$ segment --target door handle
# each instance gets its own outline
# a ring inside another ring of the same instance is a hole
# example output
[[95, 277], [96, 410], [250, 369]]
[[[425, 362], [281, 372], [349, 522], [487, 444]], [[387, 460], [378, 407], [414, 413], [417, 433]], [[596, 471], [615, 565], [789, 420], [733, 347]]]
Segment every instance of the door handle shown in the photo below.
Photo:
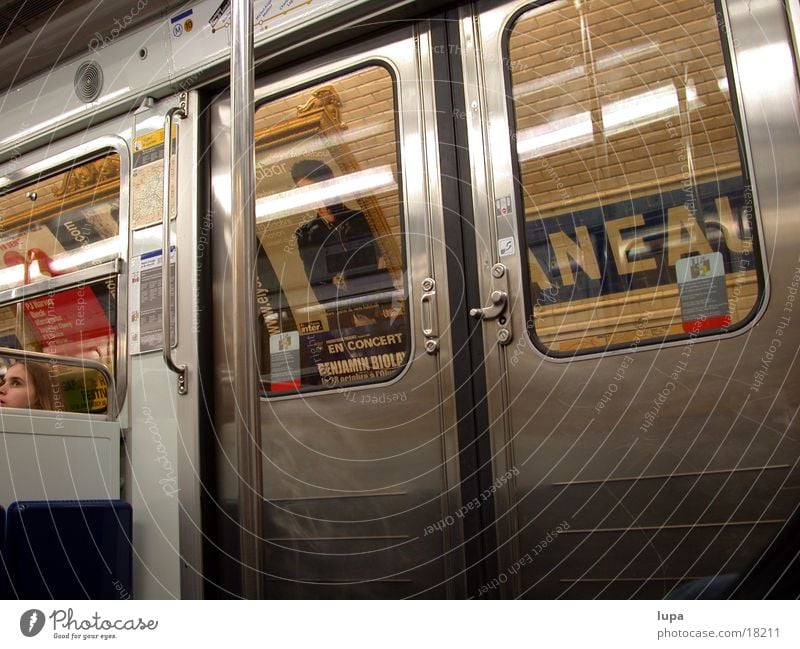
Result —
[[435, 354], [438, 350], [439, 346], [438, 335], [438, 319], [436, 311], [436, 284], [434, 278], [428, 277], [422, 281], [423, 294], [420, 301], [420, 307], [422, 328], [422, 332], [425, 337], [425, 349], [428, 354]]
[[470, 310], [470, 315], [478, 319], [487, 320], [492, 320], [498, 317], [504, 312], [508, 302], [508, 295], [506, 291], [498, 290], [493, 290], [490, 296], [490, 304], [485, 307], [479, 308], [474, 308]]
[[489, 302], [487, 306], [470, 309], [470, 316], [485, 322], [494, 321], [497, 339], [502, 346], [508, 344], [512, 338], [512, 330], [511, 319], [506, 313], [509, 308], [509, 295], [508, 272], [504, 264], [498, 263], [491, 268], [491, 291], [489, 297]]

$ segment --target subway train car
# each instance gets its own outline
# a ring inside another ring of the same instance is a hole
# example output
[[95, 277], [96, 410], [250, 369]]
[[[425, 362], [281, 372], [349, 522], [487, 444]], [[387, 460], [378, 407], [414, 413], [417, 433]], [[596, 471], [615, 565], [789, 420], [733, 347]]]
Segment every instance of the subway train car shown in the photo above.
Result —
[[798, 596], [794, 561], [800, 491], [800, 382], [796, 362], [800, 347], [800, 142], [797, 59], [799, 0], [479, 0], [475, 2], [324, 0], [207, 0], [163, 3], [87, 2], [4, 2], [0, 118], [0, 419], [0, 501], [121, 500], [132, 508], [132, 583], [108, 592], [139, 598], [619, 598]]

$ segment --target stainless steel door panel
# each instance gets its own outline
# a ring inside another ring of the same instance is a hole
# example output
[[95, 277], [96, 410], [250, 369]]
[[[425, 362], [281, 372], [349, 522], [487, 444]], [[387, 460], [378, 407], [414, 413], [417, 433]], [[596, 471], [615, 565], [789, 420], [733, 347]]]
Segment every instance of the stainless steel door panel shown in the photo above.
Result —
[[[437, 141], [430, 83], [430, 47], [423, 27], [416, 38], [407, 30], [257, 82], [256, 102], [368, 65], [386, 65], [394, 75], [397, 114], [411, 337], [408, 366], [394, 379], [387, 383], [261, 399], [264, 462], [266, 591], [269, 597], [463, 596], [460, 520], [452, 516], [459, 506], [457, 449], [449, 341], [442, 335], [435, 355], [425, 351], [419, 306], [424, 278], [432, 277], [446, 286], [440, 193], [436, 161]], [[229, 253], [229, 210], [226, 193], [229, 183], [228, 102], [223, 100], [212, 107], [212, 202], [216, 224], [214, 228], [215, 304], [219, 326], [215, 334], [215, 362], [220, 379], [216, 388], [217, 431], [227, 455], [217, 463], [223, 499], [235, 499], [235, 443], [230, 435], [236, 399], [227, 380], [231, 340], [225, 315], [230, 312], [232, 290], [226, 259]], [[438, 322], [449, 322], [446, 300], [433, 302]], [[431, 533], [432, 527], [447, 519], [450, 523]]]
[[[798, 265], [798, 238], [792, 209], [798, 199], [798, 101], [790, 43], [780, 3], [760, 3], [756, 14], [746, 2], [726, 2], [735, 50], [734, 65], [757, 204], [762, 246], [769, 274], [765, 305], [748, 329], [715, 338], [567, 359], [547, 358], [528, 340], [519, 255], [501, 258], [510, 269], [513, 339], [507, 346], [497, 344], [495, 323], [484, 323], [495, 475], [506, 476], [496, 502], [501, 566], [496, 583], [486, 585], [508, 596], [551, 597], [663, 597], [678, 584], [699, 577], [742, 571], [767, 539], [772, 538], [796, 504], [798, 441], [792, 421], [798, 402], [798, 377], [792, 366], [800, 343], [797, 327], [778, 331], [782, 316], [796, 317], [788, 300]], [[516, 194], [508, 133], [512, 132], [504, 74], [504, 30], [527, 3], [478, 3], [476, 16], [462, 10], [461, 28], [472, 152], [474, 199], [479, 241], [489, 242], [479, 249], [484, 295], [492, 289], [488, 268], [497, 260], [496, 240], [511, 236], [524, 247], [515, 214], [495, 219], [494, 200]], [[765, 355], [778, 337], [781, 351], [769, 365], [768, 378], [761, 387], [753, 380], [764, 367]], [[673, 388], [674, 397], [658, 403], [677, 366], [682, 368]], [[652, 425], [643, 427], [654, 407], [658, 406]], [[602, 402], [611, 385], [615, 395]]]

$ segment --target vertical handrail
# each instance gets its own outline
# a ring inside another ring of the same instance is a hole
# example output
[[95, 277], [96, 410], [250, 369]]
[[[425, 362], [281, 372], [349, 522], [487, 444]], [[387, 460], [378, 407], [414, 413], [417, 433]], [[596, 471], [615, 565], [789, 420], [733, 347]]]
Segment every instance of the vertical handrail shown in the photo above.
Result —
[[230, 77], [231, 81], [231, 158], [232, 271], [234, 294], [233, 324], [234, 330], [234, 393], [237, 399], [235, 426], [238, 449], [240, 540], [243, 597], [250, 599], [262, 597], [260, 547], [263, 534], [262, 460], [260, 438], [260, 417], [255, 358], [255, 334], [257, 325], [255, 312], [256, 294], [254, 271], [256, 256], [255, 210], [254, 68], [253, 61], [253, 0], [233, 0], [231, 18], [232, 33]]
[[[172, 283], [170, 257], [170, 236], [171, 232], [170, 217], [172, 146], [172, 125], [175, 117], [186, 117], [185, 108], [181, 105], [169, 109], [165, 115], [164, 128], [164, 167], [163, 190], [162, 239], [162, 322], [163, 358], [168, 369], [177, 374], [178, 386], [178, 393], [182, 395], [187, 394], [186, 379], [186, 365], [177, 365], [172, 358], [171, 335], [171, 322], [172, 304], [171, 287]], [[177, 297], [177, 287], [174, 295]]]

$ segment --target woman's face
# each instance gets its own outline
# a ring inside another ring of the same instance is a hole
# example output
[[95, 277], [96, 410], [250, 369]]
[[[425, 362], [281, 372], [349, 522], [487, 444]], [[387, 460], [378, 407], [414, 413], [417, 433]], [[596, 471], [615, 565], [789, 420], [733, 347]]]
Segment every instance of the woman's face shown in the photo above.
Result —
[[16, 363], [7, 370], [3, 381], [0, 385], [0, 407], [30, 408], [35, 403], [36, 399], [35, 387], [24, 365], [20, 363]]

